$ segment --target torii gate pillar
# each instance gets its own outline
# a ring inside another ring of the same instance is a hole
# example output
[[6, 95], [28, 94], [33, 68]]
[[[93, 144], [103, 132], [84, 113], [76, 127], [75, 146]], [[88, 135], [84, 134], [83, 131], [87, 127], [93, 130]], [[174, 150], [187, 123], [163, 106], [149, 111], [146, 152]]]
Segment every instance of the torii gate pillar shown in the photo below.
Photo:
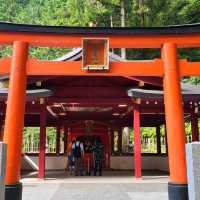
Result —
[[9, 87], [9, 91], [7, 103], [6, 115], [5, 122], [4, 141], [7, 145], [7, 153], [6, 174], [5, 181], [6, 185], [5, 198], [7, 200], [22, 200], [22, 184], [19, 182], [20, 178], [21, 157], [22, 141], [24, 121], [25, 104], [26, 88], [26, 64], [28, 53], [28, 44], [20, 41], [15, 41], [13, 47], [13, 53], [11, 65]]
[[182, 102], [181, 90], [180, 83], [179, 69], [177, 57], [177, 48], [175, 44], [167, 43], [163, 45], [163, 49], [164, 71], [164, 94], [165, 110], [167, 131], [168, 149], [169, 162], [170, 174], [170, 181], [168, 185], [169, 200], [188, 200], [188, 192], [187, 181], [186, 166], [185, 143], [185, 137], [184, 118]]

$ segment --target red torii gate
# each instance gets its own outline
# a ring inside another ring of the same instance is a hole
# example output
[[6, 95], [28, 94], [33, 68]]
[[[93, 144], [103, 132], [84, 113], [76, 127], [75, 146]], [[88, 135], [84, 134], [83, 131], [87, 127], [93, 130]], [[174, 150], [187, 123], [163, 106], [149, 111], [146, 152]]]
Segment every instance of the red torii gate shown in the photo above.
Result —
[[[6, 176], [6, 200], [11, 199], [21, 199], [22, 187], [19, 182], [20, 176], [20, 165], [22, 138], [22, 134], [25, 106], [26, 77], [29, 75], [60, 75], [111, 76], [159, 76], [164, 78], [164, 91], [165, 109], [167, 129], [168, 147], [170, 173], [169, 196], [170, 200], [188, 199], [185, 152], [185, 135], [182, 102], [182, 98], [180, 88], [180, 78], [183, 76], [200, 75], [200, 62], [189, 62], [186, 60], [178, 60], [177, 53], [177, 48], [200, 47], [200, 30], [198, 25], [156, 28], [95, 28], [49, 27], [0, 23], [0, 44], [13, 44], [13, 53], [12, 58], [4, 58], [0, 59], [0, 74], [10, 74], [9, 92], [8, 97], [6, 113], [4, 138], [4, 142], [8, 144]], [[81, 61], [61, 62], [63, 61], [39, 61], [28, 57], [28, 48], [30, 45], [39, 46], [78, 47], [82, 45], [82, 38], [106, 38], [109, 40], [110, 48], [161, 48], [161, 52], [162, 58], [148, 61], [110, 62], [110, 70], [99, 72], [93, 72], [81, 69]], [[135, 134], [139, 136], [139, 124], [135, 123]], [[134, 113], [137, 120], [138, 118], [138, 108], [136, 104]]]

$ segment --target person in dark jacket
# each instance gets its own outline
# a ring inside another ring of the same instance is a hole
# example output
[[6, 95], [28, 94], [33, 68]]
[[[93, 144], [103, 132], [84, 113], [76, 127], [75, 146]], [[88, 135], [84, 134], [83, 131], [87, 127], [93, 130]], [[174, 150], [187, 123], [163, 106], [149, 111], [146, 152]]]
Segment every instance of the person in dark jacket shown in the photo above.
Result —
[[76, 176], [80, 175], [83, 176], [83, 166], [84, 150], [84, 146], [82, 142], [78, 140], [76, 140], [74, 144], [72, 146], [72, 150], [75, 161], [75, 174]]
[[95, 143], [92, 148], [93, 152], [94, 166], [94, 175], [95, 177], [98, 171], [100, 177], [101, 175], [102, 177], [102, 164], [104, 152], [104, 147], [100, 139], [98, 137], [95, 141]]

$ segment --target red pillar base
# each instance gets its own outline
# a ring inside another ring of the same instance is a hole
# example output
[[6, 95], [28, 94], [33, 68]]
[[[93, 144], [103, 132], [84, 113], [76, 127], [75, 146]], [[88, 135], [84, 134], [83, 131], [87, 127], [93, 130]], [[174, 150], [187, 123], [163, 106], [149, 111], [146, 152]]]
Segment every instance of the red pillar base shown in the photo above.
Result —
[[189, 200], [188, 193], [188, 185], [186, 184], [182, 184], [168, 183], [168, 194], [169, 200]]
[[16, 183], [18, 184], [6, 185], [5, 188], [5, 200], [22, 200], [22, 183]]

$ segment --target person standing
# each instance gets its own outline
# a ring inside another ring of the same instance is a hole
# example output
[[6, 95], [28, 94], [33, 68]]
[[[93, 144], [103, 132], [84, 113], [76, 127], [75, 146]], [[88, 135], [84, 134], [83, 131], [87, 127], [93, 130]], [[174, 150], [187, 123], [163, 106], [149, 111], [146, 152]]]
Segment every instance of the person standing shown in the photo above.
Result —
[[84, 147], [83, 143], [78, 140], [76, 140], [74, 144], [72, 146], [72, 150], [75, 161], [75, 174], [76, 176], [80, 175], [83, 176], [83, 167], [84, 151]]
[[67, 148], [67, 154], [68, 162], [67, 167], [70, 173], [71, 176], [73, 174], [74, 166], [74, 158], [73, 154], [72, 147], [75, 142], [75, 139], [72, 140], [72, 141], [68, 143]]
[[84, 155], [85, 153], [84, 144], [81, 140], [80, 142], [81, 156], [80, 170], [81, 177], [82, 175], [83, 177], [84, 169]]
[[89, 175], [90, 177], [92, 169], [91, 168], [92, 164], [91, 166], [92, 158], [92, 145], [90, 141], [86, 141], [84, 147], [85, 152], [87, 153], [85, 157], [84, 158], [85, 162], [86, 166], [85, 164], [85, 169], [86, 175]]
[[95, 177], [98, 171], [100, 177], [101, 175], [102, 177], [102, 164], [104, 151], [104, 147], [100, 139], [98, 137], [95, 141], [95, 145], [94, 143], [92, 150], [93, 150], [94, 168], [94, 175]]

